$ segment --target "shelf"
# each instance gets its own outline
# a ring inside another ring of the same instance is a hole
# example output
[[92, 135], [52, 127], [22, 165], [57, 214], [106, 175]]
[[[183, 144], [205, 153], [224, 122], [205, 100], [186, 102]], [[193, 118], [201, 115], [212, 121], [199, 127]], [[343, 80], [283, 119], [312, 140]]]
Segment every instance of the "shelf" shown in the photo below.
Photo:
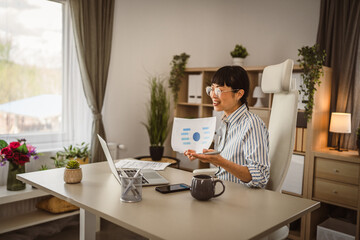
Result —
[[5, 219], [0, 219], [1, 224], [0, 227], [0, 234], [3, 233], [12, 231], [23, 228], [28, 227], [47, 222], [79, 214], [79, 211], [75, 211], [61, 214], [53, 214], [40, 210], [35, 210], [35, 211], [23, 214], [19, 214], [19, 215], [13, 217], [9, 217]]
[[296, 240], [300, 240], [301, 239], [300, 232], [301, 231], [296, 231], [290, 230], [289, 232], [288, 239]]
[[6, 186], [0, 186], [0, 196], [1, 204], [4, 204], [18, 201], [40, 197], [50, 195], [40, 190], [32, 188], [33, 187], [27, 184], [26, 183], [26, 187], [24, 190], [16, 191], [8, 191], [6, 188]]

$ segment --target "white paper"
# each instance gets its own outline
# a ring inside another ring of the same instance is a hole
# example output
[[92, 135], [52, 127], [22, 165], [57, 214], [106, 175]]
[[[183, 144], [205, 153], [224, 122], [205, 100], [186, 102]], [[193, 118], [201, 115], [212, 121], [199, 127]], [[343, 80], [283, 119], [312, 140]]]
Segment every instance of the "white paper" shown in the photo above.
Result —
[[202, 153], [202, 149], [208, 149], [213, 141], [215, 131], [216, 121], [216, 117], [210, 117], [208, 118], [198, 118], [192, 119], [178, 118], [174, 118], [172, 133], [171, 141], [171, 145], [174, 151], [182, 153], [187, 150], [190, 149], [194, 150], [198, 153]]
[[172, 163], [154, 162], [148, 161], [144, 161], [133, 159], [122, 159], [115, 163], [116, 168], [122, 168], [127, 169], [125, 168], [136, 169], [146, 169], [159, 170], [163, 170]]

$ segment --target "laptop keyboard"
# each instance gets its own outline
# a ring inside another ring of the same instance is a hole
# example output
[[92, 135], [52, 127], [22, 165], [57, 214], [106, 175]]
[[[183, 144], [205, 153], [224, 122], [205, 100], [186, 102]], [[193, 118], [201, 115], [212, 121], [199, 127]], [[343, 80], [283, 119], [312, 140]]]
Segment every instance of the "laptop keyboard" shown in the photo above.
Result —
[[[127, 169], [123, 171], [127, 174], [128, 177], [132, 177], [136, 174], [137, 170], [135, 169]], [[149, 183], [143, 176], [142, 179], [142, 184], [146, 184]]]

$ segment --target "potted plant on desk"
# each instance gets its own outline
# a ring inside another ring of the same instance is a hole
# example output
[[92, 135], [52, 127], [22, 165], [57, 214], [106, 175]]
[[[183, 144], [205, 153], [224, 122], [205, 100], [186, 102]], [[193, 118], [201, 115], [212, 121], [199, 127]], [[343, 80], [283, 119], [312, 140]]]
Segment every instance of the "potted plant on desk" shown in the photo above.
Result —
[[82, 170], [78, 161], [74, 160], [71, 160], [67, 162], [64, 173], [64, 181], [67, 183], [77, 183], [81, 182], [82, 178]]
[[147, 110], [147, 122], [143, 123], [147, 130], [150, 142], [150, 155], [153, 161], [160, 161], [163, 155], [164, 147], [164, 142], [168, 134], [169, 130], [170, 106], [170, 100], [166, 91], [166, 87], [164, 85], [164, 81], [158, 77], [151, 77], [150, 80], [150, 92], [151, 96], [150, 99], [150, 103]]

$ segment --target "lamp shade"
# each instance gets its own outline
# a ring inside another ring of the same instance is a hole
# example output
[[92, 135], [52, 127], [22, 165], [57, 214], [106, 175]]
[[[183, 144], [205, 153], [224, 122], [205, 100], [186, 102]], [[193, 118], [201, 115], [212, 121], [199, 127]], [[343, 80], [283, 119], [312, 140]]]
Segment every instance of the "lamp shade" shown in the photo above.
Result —
[[261, 89], [261, 88], [260, 86], [256, 86], [254, 89], [253, 93], [253, 97], [256, 98], [264, 98], [265, 96], [265, 95]]
[[331, 132], [338, 133], [351, 133], [351, 114], [349, 113], [343, 113], [333, 112], [331, 115], [330, 127], [329, 131]]

